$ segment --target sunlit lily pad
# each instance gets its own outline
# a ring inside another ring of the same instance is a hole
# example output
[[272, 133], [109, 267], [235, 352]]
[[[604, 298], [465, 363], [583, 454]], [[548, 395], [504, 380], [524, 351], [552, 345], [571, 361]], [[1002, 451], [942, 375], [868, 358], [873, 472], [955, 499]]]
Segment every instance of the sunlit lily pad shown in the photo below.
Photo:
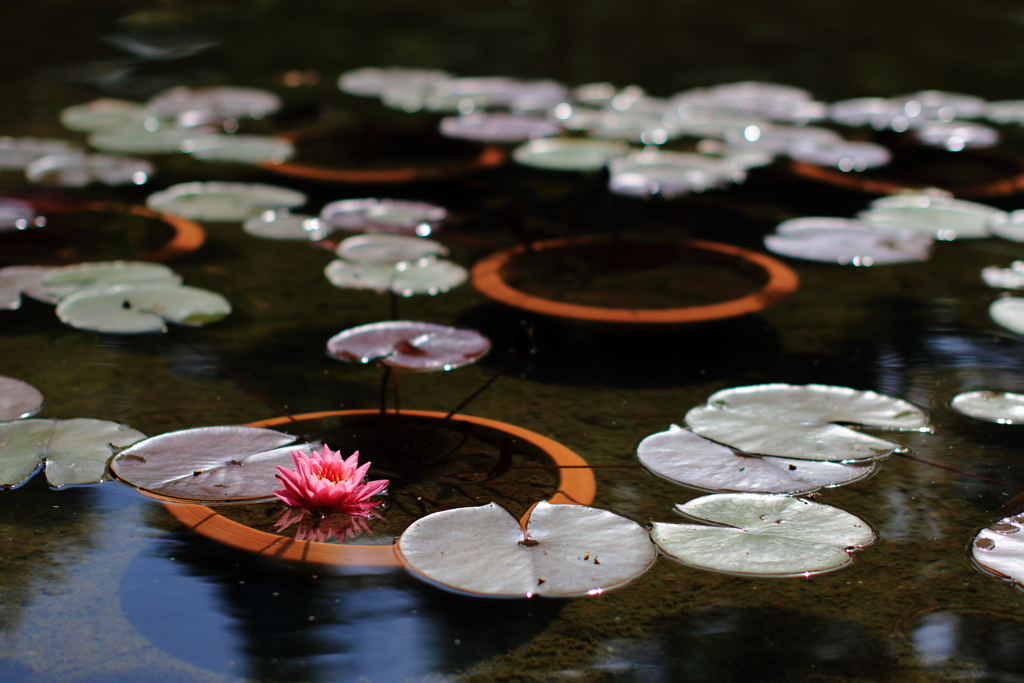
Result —
[[558, 135], [561, 131], [561, 126], [557, 123], [538, 117], [506, 113], [489, 113], [480, 112], [462, 116], [444, 117], [439, 125], [440, 132], [447, 137], [490, 142], [520, 142], [536, 138]]
[[671, 152], [648, 148], [642, 152], [629, 154], [625, 157], [609, 160], [608, 165], [611, 172], [608, 189], [618, 194], [647, 197], [657, 194], [669, 199], [690, 192], [702, 192], [707, 189], [727, 186], [728, 184], [745, 182], [746, 172], [733, 167], [728, 159], [698, 154]]
[[872, 475], [878, 465], [852, 466], [835, 463], [746, 455], [699, 436], [676, 425], [671, 425], [669, 430], [653, 434], [645, 438], [638, 447], [638, 458], [643, 465], [656, 474], [687, 487], [714, 492], [745, 492], [796, 495], [859, 481]]
[[200, 326], [218, 321], [231, 313], [230, 303], [222, 296], [210, 291], [189, 286], [133, 285], [121, 285], [112, 288], [84, 290], [68, 296], [57, 305], [56, 313], [62, 322], [76, 328], [91, 331], [118, 334], [135, 334], [165, 332], [167, 322], [188, 326]]
[[401, 263], [397, 264], [352, 262], [342, 259], [338, 259], [325, 266], [325, 276], [335, 287], [353, 289], [368, 289], [380, 292], [390, 291], [406, 297], [418, 294], [436, 295], [445, 292], [464, 283], [468, 277], [468, 272], [460, 266], [451, 262], [442, 260], [429, 262], [425, 265]]
[[351, 362], [368, 363], [373, 360], [407, 371], [429, 372], [454, 369], [474, 362], [486, 355], [490, 348], [490, 340], [474, 330], [430, 323], [411, 321], [387, 321], [354, 327], [337, 334], [328, 341], [327, 348], [329, 354], [341, 360]]
[[858, 517], [837, 508], [790, 497], [743, 493], [704, 496], [676, 506], [676, 511], [685, 516], [708, 524], [684, 524], [654, 523], [651, 536], [663, 552], [684, 564], [701, 569], [743, 576], [787, 577], [804, 576], [840, 569], [852, 561], [851, 552], [874, 542], [875, 535], [869, 524]]
[[[177, 153], [181, 151], [182, 142], [200, 135], [214, 133], [217, 129], [211, 126], [195, 128], [180, 128], [164, 122], [159, 122], [153, 117], [142, 122], [101, 128], [93, 131], [88, 138], [88, 144], [95, 149], [114, 154], [148, 154]], [[151, 129], [145, 127], [147, 121]]]
[[120, 453], [111, 463], [111, 470], [118, 478], [143, 490], [169, 498], [207, 502], [254, 500], [269, 498], [280, 485], [276, 477], [278, 465], [294, 469], [290, 452], [299, 450], [308, 456], [315, 444], [295, 444], [296, 437], [269, 429], [240, 426], [213, 426], [166, 433], [142, 441]]
[[999, 143], [999, 134], [995, 129], [978, 123], [959, 121], [935, 121], [916, 126], [914, 130], [914, 136], [924, 144], [945, 149], [949, 151], [956, 152], [966, 149], [986, 148], [994, 146]]
[[84, 187], [93, 181], [113, 186], [126, 185], [142, 185], [148, 182], [154, 171], [153, 165], [147, 161], [128, 157], [99, 154], [87, 155], [83, 153], [65, 153], [45, 156], [34, 161], [25, 168], [25, 175], [29, 181], [39, 184], [66, 187]]
[[823, 217], [806, 217], [783, 222], [777, 228], [777, 234], [764, 236], [765, 247], [775, 253], [790, 257], [843, 265], [866, 266], [925, 261], [930, 257], [932, 242], [931, 236], [874, 227], [860, 221], [841, 218]]
[[23, 294], [48, 304], [56, 304], [59, 300], [48, 292], [42, 285], [44, 278], [55, 269], [43, 266], [10, 266], [0, 269], [0, 309], [13, 310], [20, 308]]
[[860, 171], [886, 165], [891, 161], [892, 155], [887, 148], [873, 143], [861, 142], [852, 142], [844, 140], [827, 144], [807, 143], [798, 143], [791, 146], [788, 151], [789, 156], [798, 161], [815, 164], [820, 166], [837, 168], [843, 172]]
[[972, 558], [979, 568], [998, 577], [1012, 581], [1020, 588], [1024, 589], [1024, 532], [1024, 514], [1005, 518], [979, 532], [972, 543]]
[[305, 194], [291, 189], [261, 184], [210, 181], [212, 182], [192, 182], [175, 185], [149, 196], [146, 203], [148, 207], [156, 211], [194, 219], [212, 221], [239, 221], [268, 209], [299, 206], [305, 203], [307, 199]]
[[1014, 261], [1009, 268], [1001, 268], [995, 265], [986, 267], [982, 269], [981, 274], [983, 280], [988, 286], [999, 289], [1004, 289], [1017, 290], [1024, 289], [1024, 261]]
[[43, 394], [33, 386], [23, 381], [12, 378], [0, 376], [0, 421], [6, 421], [22, 419], [38, 413], [43, 403]]
[[286, 140], [270, 136], [214, 134], [196, 137], [182, 142], [182, 151], [204, 160], [255, 164], [266, 161], [277, 163], [282, 163], [295, 155], [294, 145]]
[[165, 265], [155, 263], [134, 261], [109, 261], [105, 262], [92, 262], [63, 267], [51, 268], [44, 273], [40, 283], [47, 297], [52, 300], [60, 300], [76, 292], [88, 289], [102, 289], [122, 285], [149, 285], [176, 286], [181, 283], [182, 278]]
[[101, 98], [88, 103], [67, 107], [60, 112], [60, 121], [67, 128], [77, 131], [90, 131], [106, 127], [130, 124], [141, 121], [148, 116], [144, 106], [138, 103], [126, 100], [106, 98]]
[[988, 223], [1003, 212], [988, 206], [968, 201], [923, 195], [894, 195], [873, 201], [869, 210], [860, 212], [857, 217], [864, 222], [893, 229], [910, 231], [932, 236], [940, 240], [969, 239], [983, 238], [989, 236]]
[[425, 266], [435, 261], [438, 255], [447, 255], [449, 249], [436, 241], [413, 236], [385, 234], [364, 234], [350, 237], [340, 242], [336, 250], [337, 255], [346, 260], [359, 263], [396, 264], [402, 262], [413, 264], [427, 258], [421, 265]]
[[264, 239], [283, 240], [303, 240], [307, 241], [320, 239], [324, 237], [323, 231], [318, 229], [318, 223], [311, 223], [317, 219], [313, 216], [304, 214], [296, 214], [267, 210], [258, 215], [247, 218], [243, 223], [243, 229], [247, 234]]
[[628, 144], [622, 141], [569, 138], [546, 138], [528, 142], [514, 150], [513, 155], [514, 160], [523, 165], [549, 170], [566, 171], [596, 171], [604, 167], [609, 160], [626, 155], [629, 150]]
[[438, 229], [447, 216], [447, 210], [440, 206], [424, 202], [406, 200], [371, 198], [341, 200], [327, 204], [320, 213], [320, 220], [326, 227], [354, 231], [383, 232], [392, 232], [417, 235], [425, 237]]
[[990, 217], [987, 227], [991, 234], [1013, 241], [1024, 242], [1024, 210], [1019, 210], [1006, 213], [1001, 212]]
[[99, 482], [104, 478], [107, 463], [117, 450], [113, 447], [122, 448], [144, 439], [145, 435], [125, 425], [103, 420], [76, 418], [65, 420], [29, 419], [0, 424], [0, 486], [6, 488], [19, 487], [44, 465], [49, 483], [55, 487]]
[[1024, 335], [1024, 298], [1018, 297], [1007, 297], [994, 300], [989, 307], [989, 315], [999, 325], [1019, 335]]
[[399, 539], [398, 546], [403, 562], [416, 576], [447, 589], [470, 594], [497, 597], [531, 597], [535, 595], [558, 597], [593, 595], [625, 584], [644, 573], [656, 559], [656, 551], [646, 531], [638, 523], [608, 511], [580, 505], [554, 505], [541, 501], [532, 511], [524, 530], [512, 515], [494, 503], [478, 507], [452, 509], [428, 515], [411, 524]]
[[960, 413], [979, 420], [1001, 424], [1019, 424], [1024, 423], [1024, 395], [1015, 393], [998, 391], [974, 391], [958, 394], [952, 399], [950, 404], [953, 409]]
[[900, 444], [867, 435], [833, 423], [851, 423], [889, 429], [926, 431], [928, 422], [924, 412], [908, 402], [871, 392], [824, 385], [807, 385], [767, 384], [726, 389], [710, 396], [707, 405], [691, 409], [686, 416], [687, 425], [698, 434], [747, 453], [832, 462], [854, 462], [878, 459], [899, 450]]

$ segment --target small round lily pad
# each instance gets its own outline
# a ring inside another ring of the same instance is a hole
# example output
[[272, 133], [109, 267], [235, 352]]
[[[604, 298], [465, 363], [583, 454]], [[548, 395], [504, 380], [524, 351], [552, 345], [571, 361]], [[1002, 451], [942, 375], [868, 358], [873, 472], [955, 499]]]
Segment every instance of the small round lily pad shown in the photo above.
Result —
[[350, 328], [332, 337], [327, 344], [328, 353], [336, 358], [349, 362], [368, 363], [375, 360], [398, 369], [417, 372], [447, 371], [475, 362], [484, 356], [490, 350], [490, 340], [474, 330], [430, 323], [410, 321], [388, 321]]
[[776, 234], [765, 236], [764, 242], [767, 249], [783, 256], [843, 265], [867, 266], [925, 261], [930, 257], [932, 242], [931, 236], [874, 227], [860, 221], [841, 218], [823, 217], [806, 217], [787, 221], [778, 226]]
[[476, 112], [469, 115], [444, 117], [439, 125], [440, 134], [453, 138], [490, 142], [521, 142], [532, 139], [557, 135], [562, 131], [559, 124], [546, 119], [521, 114]]
[[323, 231], [318, 229], [318, 224], [310, 221], [317, 221], [314, 216], [303, 214], [296, 214], [267, 210], [258, 215], [247, 218], [243, 223], [243, 229], [247, 234], [264, 239], [308, 241], [323, 238]]
[[152, 130], [146, 128], [143, 122], [102, 128], [93, 131], [87, 139], [89, 146], [102, 151], [117, 154], [165, 154], [181, 152], [182, 143], [199, 135], [215, 133], [216, 128], [210, 126], [187, 128], [178, 128], [166, 123], [161, 123], [154, 119], [146, 119], [153, 122], [156, 127], [151, 126]]
[[1024, 298], [1018, 297], [1005, 297], [994, 300], [989, 307], [989, 315], [995, 322], [1017, 334], [1024, 335]]
[[66, 127], [72, 130], [86, 132], [106, 127], [130, 124], [141, 121], [148, 115], [144, 106], [138, 103], [126, 100], [106, 98], [101, 98], [88, 103], [70, 106], [60, 111], [60, 121]]
[[191, 138], [182, 143], [182, 151], [190, 154], [194, 157], [208, 161], [234, 162], [252, 164], [263, 162], [282, 163], [293, 157], [295, 153], [294, 145], [290, 141], [270, 136], [214, 134]]
[[873, 201], [868, 210], [860, 212], [857, 217], [867, 223], [898, 230], [905, 230], [932, 236], [939, 240], [970, 239], [989, 237], [988, 223], [1003, 213], [989, 206], [969, 201], [922, 195], [894, 195]]
[[281, 101], [278, 96], [270, 92], [257, 89], [232, 86], [222, 86], [199, 88], [180, 86], [159, 93], [152, 97], [147, 104], [148, 108], [163, 116], [172, 116], [191, 111], [207, 111], [223, 117], [260, 119], [280, 109]]
[[837, 508], [796, 498], [748, 493], [706, 495], [676, 506], [676, 512], [705, 524], [688, 524], [654, 523], [651, 536], [664, 553], [684, 564], [700, 569], [743, 576], [786, 577], [806, 576], [841, 569], [852, 561], [851, 552], [875, 541], [875, 533], [868, 523], [856, 516]]
[[514, 150], [513, 155], [514, 160], [523, 165], [549, 170], [566, 171], [596, 171], [604, 167], [609, 160], [628, 154], [629, 146], [625, 142], [612, 140], [579, 139], [575, 138], [545, 138], [528, 142]]
[[84, 187], [93, 181], [113, 186], [126, 185], [144, 185], [154, 173], [154, 166], [147, 161], [129, 157], [99, 154], [66, 153], [45, 156], [30, 163], [25, 170], [26, 179], [38, 184], [66, 187]]
[[468, 272], [459, 265], [444, 260], [430, 261], [425, 265], [403, 263], [393, 264], [386, 264], [367, 262], [352, 262], [342, 259], [338, 259], [325, 266], [325, 276], [336, 288], [369, 289], [380, 292], [391, 291], [399, 295], [407, 297], [419, 294], [435, 295], [446, 292], [464, 283], [468, 277]]
[[223, 296], [207, 290], [185, 286], [137, 285], [122, 285], [110, 288], [84, 290], [68, 296], [58, 304], [56, 312], [61, 321], [73, 327], [90, 331], [117, 334], [136, 334], [165, 332], [167, 322], [188, 326], [200, 326], [220, 320], [231, 313], [230, 303]]
[[75, 153], [80, 151], [79, 145], [64, 140], [58, 139], [27, 137], [15, 137], [1, 136], [0, 141], [0, 169], [11, 170], [22, 170], [32, 162], [39, 158], [53, 154]]
[[1024, 532], [1024, 514], [1002, 519], [990, 526], [980, 530], [974, 539], [971, 550], [975, 564], [987, 573], [1014, 583], [1020, 588], [1024, 589]]
[[999, 391], [972, 391], [958, 394], [952, 399], [950, 404], [953, 409], [962, 414], [976, 419], [999, 424], [1019, 424], [1024, 423], [1024, 395], [1015, 393]]
[[436, 241], [413, 236], [385, 234], [364, 234], [350, 237], [340, 242], [336, 252], [339, 257], [352, 262], [386, 264], [396, 264], [402, 262], [411, 264], [427, 259], [423, 266], [429, 265], [439, 255], [447, 255], [449, 249]]
[[0, 421], [4, 422], [26, 418], [38, 413], [42, 409], [43, 397], [41, 392], [33, 386], [23, 381], [12, 378], [0, 376]]
[[391, 232], [415, 235], [425, 237], [438, 229], [447, 216], [447, 210], [440, 206], [430, 203], [407, 200], [371, 198], [341, 200], [327, 204], [321, 211], [320, 220], [327, 227], [345, 230], [373, 232]]
[[149, 196], [146, 203], [149, 208], [161, 212], [193, 219], [212, 221], [239, 221], [268, 209], [289, 208], [304, 204], [307, 200], [306, 194], [291, 189], [261, 184], [211, 181], [207, 182], [192, 182], [175, 185]]

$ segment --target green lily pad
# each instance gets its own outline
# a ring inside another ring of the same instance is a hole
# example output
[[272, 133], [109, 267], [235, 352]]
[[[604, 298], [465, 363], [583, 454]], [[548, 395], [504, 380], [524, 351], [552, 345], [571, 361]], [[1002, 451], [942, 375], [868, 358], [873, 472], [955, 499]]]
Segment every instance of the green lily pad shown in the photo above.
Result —
[[681, 485], [705, 491], [722, 492], [742, 492], [796, 495], [859, 481], [872, 475], [878, 469], [875, 463], [859, 466], [776, 457], [747, 455], [706, 439], [676, 425], [671, 425], [669, 430], [653, 434], [645, 438], [638, 447], [638, 457], [642, 465], [656, 474]]
[[286, 140], [270, 136], [214, 134], [196, 137], [182, 142], [182, 151], [207, 161], [231, 162], [253, 164], [266, 161], [277, 163], [282, 163], [295, 155], [294, 145]]
[[698, 434], [746, 453], [798, 459], [848, 463], [880, 459], [902, 448], [899, 444], [864, 434], [834, 423], [852, 423], [887, 429], [928, 431], [927, 418], [921, 409], [908, 402], [872, 392], [825, 385], [806, 385], [768, 384], [733, 388], [717, 392], [709, 398], [707, 405], [691, 409], [686, 416], [687, 425]]
[[12, 378], [0, 376], [0, 421], [16, 420], [28, 417], [39, 412], [43, 403], [43, 394], [33, 386], [23, 381]]
[[61, 301], [56, 312], [61, 321], [73, 327], [90, 331], [119, 334], [135, 334], [164, 332], [168, 322], [188, 326], [199, 326], [220, 320], [231, 313], [230, 303], [222, 296], [210, 291], [187, 286], [139, 285], [122, 285], [110, 288], [85, 290], [70, 295]]
[[307, 201], [306, 194], [286, 188], [262, 184], [250, 183], [210, 181], [181, 183], [149, 196], [146, 202], [147, 206], [156, 211], [192, 219], [211, 221], [240, 221], [269, 209], [299, 206]]
[[689, 566], [733, 575], [784, 577], [804, 576], [840, 569], [852, 561], [851, 552], [874, 542], [875, 535], [869, 524], [858, 517], [837, 508], [791, 497], [746, 493], [706, 495], [676, 506], [676, 511], [685, 516], [707, 524], [686, 524], [654, 523], [651, 536], [664, 553]]
[[553, 505], [543, 501], [534, 506], [524, 530], [510, 513], [494, 503], [482, 506], [447, 510], [423, 517], [408, 527], [399, 540], [398, 546], [403, 563], [417, 577], [449, 590], [492, 597], [531, 597], [535, 595], [558, 597], [593, 595], [625, 584], [644, 573], [656, 559], [656, 551], [643, 527], [633, 521], [608, 511], [580, 505]]
[[317, 444], [295, 444], [296, 437], [269, 429], [239, 426], [214, 426], [172, 432], [149, 438], [121, 452], [111, 463], [111, 471], [121, 480], [161, 497], [202, 502], [235, 502], [270, 498], [280, 486], [276, 476], [278, 465], [293, 469], [292, 451], [300, 451], [308, 455]]
[[83, 263], [65, 267], [49, 269], [40, 282], [49, 299], [60, 300], [76, 292], [89, 289], [103, 289], [121, 285], [149, 285], [176, 286], [182, 282], [182, 278], [166, 266], [158, 263], [119, 261]]
[[44, 279], [54, 268], [42, 266], [11, 266], [0, 269], [0, 309], [13, 310], [20, 308], [23, 294], [46, 303], [55, 304], [59, 301], [48, 293], [42, 285]]
[[103, 480], [107, 463], [118, 448], [125, 447], [145, 438], [144, 434], [124, 425], [109, 421], [83, 418], [64, 420], [31, 419], [0, 423], [0, 485], [8, 489], [21, 486], [39, 469], [45, 467], [46, 475], [51, 486], [58, 488], [63, 486], [96, 483]]
[[1024, 395], [1010, 392], [992, 391], [973, 391], [959, 394], [952, 399], [950, 404], [953, 409], [962, 414], [976, 419], [999, 424], [1024, 424]]

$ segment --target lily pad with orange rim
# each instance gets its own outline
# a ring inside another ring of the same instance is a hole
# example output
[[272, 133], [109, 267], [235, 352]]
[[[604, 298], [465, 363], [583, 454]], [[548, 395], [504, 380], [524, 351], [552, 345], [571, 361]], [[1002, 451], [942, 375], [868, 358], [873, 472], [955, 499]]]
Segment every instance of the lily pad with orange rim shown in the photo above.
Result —
[[[330, 565], [393, 567], [401, 566], [392, 545], [362, 545], [351, 543], [338, 544], [296, 539], [260, 530], [234, 520], [209, 507], [191, 503], [161, 499], [168, 511], [188, 528], [226, 545], [272, 559]], [[535, 453], [554, 464], [550, 467], [558, 473], [555, 491], [546, 498], [552, 504], [591, 504], [596, 493], [596, 482], [587, 462], [571, 450], [549, 438], [522, 428], [485, 418], [456, 414], [449, 419], [452, 427], [467, 422], [474, 434], [491, 441], [499, 441], [507, 437], [519, 448]], [[381, 425], [381, 420], [392, 421], [407, 420], [434, 427], [444, 420], [446, 414], [430, 411], [390, 411], [384, 415], [374, 410], [318, 412], [259, 421], [246, 425], [256, 427], [288, 427], [295, 431], [318, 420], [333, 420], [339, 425]]]
[[[447, 140], [438, 136], [439, 143], [456, 151], [447, 158], [440, 152], [433, 158], [440, 158], [441, 162], [413, 159], [411, 151], [424, 147], [423, 137], [383, 136], [346, 136], [329, 129], [280, 132], [277, 137], [296, 145], [296, 160], [280, 163], [267, 161], [256, 164], [262, 169], [276, 174], [305, 179], [336, 183], [377, 184], [404, 183], [447, 178], [469, 172], [502, 166], [507, 160], [508, 154], [504, 148], [491, 144], [482, 145], [460, 141]], [[305, 144], [315, 142], [322, 148], [326, 142], [350, 153], [354, 160], [353, 165], [344, 167], [312, 161]], [[373, 149], [358, 149], [367, 144], [366, 138], [376, 138], [382, 148], [385, 144], [398, 149], [388, 156], [395, 157], [386, 165], [368, 165], [378, 157]], [[402, 150], [409, 151], [407, 160], [402, 158]], [[359, 163], [365, 157], [367, 164]]]
[[668, 243], [582, 237], [570, 239], [555, 239], [498, 251], [475, 264], [472, 274], [474, 286], [488, 297], [512, 307], [551, 317], [627, 326], [695, 324], [727, 319], [763, 310], [797, 290], [800, 280], [794, 271], [774, 258], [732, 245], [700, 240], [686, 240]]

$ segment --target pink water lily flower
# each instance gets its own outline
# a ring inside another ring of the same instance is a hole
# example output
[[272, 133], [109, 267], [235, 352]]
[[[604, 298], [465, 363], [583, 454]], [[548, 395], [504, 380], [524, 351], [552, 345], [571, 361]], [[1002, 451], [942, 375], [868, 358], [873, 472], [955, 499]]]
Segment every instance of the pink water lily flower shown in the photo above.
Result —
[[314, 450], [310, 457], [297, 450], [291, 453], [295, 466], [294, 471], [278, 465], [278, 478], [284, 488], [273, 491], [289, 507], [312, 509], [323, 515], [332, 512], [343, 512], [347, 514], [367, 516], [368, 511], [380, 503], [368, 500], [373, 496], [384, 492], [389, 483], [388, 479], [363, 482], [371, 463], [358, 464], [358, 450], [347, 458], [342, 458], [339, 452], [332, 452], [325, 444], [320, 452]]

